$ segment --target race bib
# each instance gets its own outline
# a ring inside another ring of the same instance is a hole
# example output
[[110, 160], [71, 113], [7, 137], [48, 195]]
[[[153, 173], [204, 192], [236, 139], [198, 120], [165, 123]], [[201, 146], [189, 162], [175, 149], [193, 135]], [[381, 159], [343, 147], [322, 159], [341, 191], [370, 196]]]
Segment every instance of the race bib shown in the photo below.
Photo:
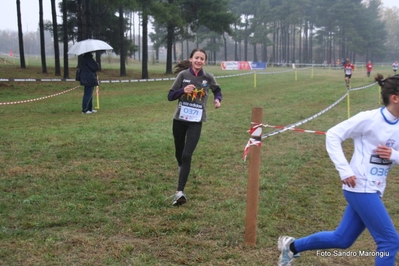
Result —
[[389, 171], [392, 165], [392, 161], [387, 159], [383, 159], [381, 158], [377, 155], [373, 154], [370, 158], [369, 164], [367, 164], [366, 174], [368, 179], [370, 179], [374, 181], [382, 181], [386, 179]]
[[203, 110], [201, 109], [196, 108], [183, 105], [182, 105], [180, 109], [180, 113], [179, 118], [183, 120], [194, 122], [200, 122], [202, 118], [202, 116]]

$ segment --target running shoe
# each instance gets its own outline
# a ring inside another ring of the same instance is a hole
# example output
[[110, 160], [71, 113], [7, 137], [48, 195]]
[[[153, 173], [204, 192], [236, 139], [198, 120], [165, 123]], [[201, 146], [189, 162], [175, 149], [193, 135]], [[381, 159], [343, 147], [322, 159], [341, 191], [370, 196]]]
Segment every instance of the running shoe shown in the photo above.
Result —
[[280, 236], [278, 240], [278, 250], [282, 252], [281, 253], [279, 257], [278, 265], [281, 266], [291, 266], [294, 259], [298, 257], [299, 257], [299, 253], [294, 255], [292, 251], [290, 249], [290, 245], [295, 239], [295, 238], [288, 236]]
[[183, 204], [187, 202], [186, 195], [181, 191], [179, 191], [175, 194], [174, 199], [172, 205], [174, 206], [178, 206]]

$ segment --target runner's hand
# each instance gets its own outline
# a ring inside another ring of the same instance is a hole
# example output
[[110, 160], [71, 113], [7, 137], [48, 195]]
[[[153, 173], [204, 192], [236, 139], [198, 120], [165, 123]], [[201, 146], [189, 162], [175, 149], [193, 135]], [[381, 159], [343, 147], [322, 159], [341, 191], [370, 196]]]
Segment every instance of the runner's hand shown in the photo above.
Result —
[[216, 109], [220, 107], [220, 105], [221, 105], [219, 100], [217, 99], [215, 100], [214, 101], [214, 105]]
[[356, 184], [356, 177], [354, 176], [352, 176], [347, 178], [343, 180], [342, 179], [342, 183], [350, 187], [353, 187], [354, 188]]
[[195, 88], [196, 87], [192, 84], [187, 85], [184, 89], [184, 93], [189, 94], [193, 92]]
[[390, 159], [392, 153], [392, 149], [386, 146], [382, 146], [382, 144], [380, 147], [379, 145], [375, 151], [376, 154], [379, 155], [380, 158], [386, 159]]

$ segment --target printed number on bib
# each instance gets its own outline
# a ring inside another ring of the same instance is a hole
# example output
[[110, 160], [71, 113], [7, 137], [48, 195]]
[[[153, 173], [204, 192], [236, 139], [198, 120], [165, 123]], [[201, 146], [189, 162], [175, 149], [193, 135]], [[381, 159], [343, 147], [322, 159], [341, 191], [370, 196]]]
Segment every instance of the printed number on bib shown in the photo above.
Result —
[[203, 110], [202, 109], [192, 108], [194, 107], [181, 106], [180, 113], [180, 119], [188, 121], [196, 122], [200, 122], [202, 118], [202, 114]]
[[369, 161], [368, 168], [368, 173], [367, 177], [372, 180], [376, 181], [380, 181], [385, 179], [387, 176], [390, 169], [392, 165], [392, 161], [387, 159], [380, 158], [378, 155], [372, 154]]

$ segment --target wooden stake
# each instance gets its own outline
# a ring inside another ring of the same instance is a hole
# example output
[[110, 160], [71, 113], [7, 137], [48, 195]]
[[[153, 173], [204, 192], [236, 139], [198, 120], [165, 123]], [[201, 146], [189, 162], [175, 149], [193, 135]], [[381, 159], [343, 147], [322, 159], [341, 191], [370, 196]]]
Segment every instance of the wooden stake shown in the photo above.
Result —
[[[246, 222], [245, 229], [245, 234], [244, 241], [245, 245], [254, 246], [256, 245], [257, 215], [258, 209], [259, 180], [260, 167], [260, 163], [261, 145], [252, 145], [249, 150], [249, 172], [247, 194]], [[251, 127], [262, 124], [262, 120], [263, 108], [253, 108], [252, 111], [251, 123]], [[261, 126], [251, 134], [251, 138], [256, 140], [261, 141], [262, 131], [262, 126]]]

